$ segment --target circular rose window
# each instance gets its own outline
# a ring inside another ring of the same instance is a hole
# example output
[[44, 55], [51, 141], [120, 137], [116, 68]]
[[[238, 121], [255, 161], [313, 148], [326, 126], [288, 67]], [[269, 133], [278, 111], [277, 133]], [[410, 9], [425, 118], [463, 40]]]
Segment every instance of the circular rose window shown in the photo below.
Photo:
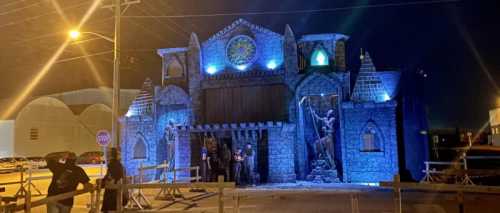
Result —
[[240, 70], [245, 70], [248, 66], [252, 64], [255, 59], [256, 55], [256, 45], [254, 40], [248, 36], [240, 35], [235, 37], [230, 40], [227, 46], [226, 53], [227, 60], [236, 68]]

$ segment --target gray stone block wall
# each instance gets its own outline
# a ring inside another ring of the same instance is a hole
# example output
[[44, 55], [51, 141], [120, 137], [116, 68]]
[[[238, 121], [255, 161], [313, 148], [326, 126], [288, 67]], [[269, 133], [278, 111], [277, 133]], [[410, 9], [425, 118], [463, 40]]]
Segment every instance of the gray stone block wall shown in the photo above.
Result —
[[268, 137], [269, 171], [268, 181], [276, 183], [279, 182], [294, 182], [296, 179], [295, 171], [294, 158], [295, 128], [294, 124], [285, 123], [281, 128], [270, 128]]
[[[344, 120], [341, 125], [343, 141], [342, 151], [343, 159], [343, 173], [344, 181], [351, 182], [375, 182], [392, 180], [393, 176], [398, 172], [398, 158], [396, 128], [396, 101], [390, 101], [382, 103], [357, 103], [347, 102], [342, 105]], [[381, 151], [366, 152], [362, 150], [363, 141], [362, 138], [363, 133], [368, 123], [374, 125], [381, 145]]]
[[[153, 118], [149, 116], [135, 116], [123, 119], [121, 135], [122, 143], [122, 153], [121, 151], [122, 160], [128, 176], [138, 176], [138, 169], [141, 163], [144, 165], [156, 165], [157, 157], [156, 155], [157, 151], [156, 149], [157, 139], [155, 135]], [[145, 142], [146, 146], [146, 159], [134, 159], [134, 146], [140, 138]]]

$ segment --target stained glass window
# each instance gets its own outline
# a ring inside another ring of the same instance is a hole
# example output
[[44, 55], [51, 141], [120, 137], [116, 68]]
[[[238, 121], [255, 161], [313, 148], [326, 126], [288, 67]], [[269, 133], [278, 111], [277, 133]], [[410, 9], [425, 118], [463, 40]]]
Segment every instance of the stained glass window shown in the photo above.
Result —
[[256, 56], [257, 51], [256, 50], [256, 45], [254, 40], [248, 36], [243, 35], [239, 35], [231, 39], [227, 45], [226, 56], [229, 62], [238, 69], [243, 70], [247, 68], [254, 60]]
[[322, 49], [316, 49], [313, 53], [311, 57], [311, 66], [325, 66], [329, 65], [329, 57], [327, 53]]

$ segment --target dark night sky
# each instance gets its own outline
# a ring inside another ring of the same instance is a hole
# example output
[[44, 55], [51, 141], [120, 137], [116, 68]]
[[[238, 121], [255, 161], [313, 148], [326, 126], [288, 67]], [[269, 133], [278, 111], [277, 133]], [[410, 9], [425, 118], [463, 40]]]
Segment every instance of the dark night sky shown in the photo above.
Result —
[[[500, 96], [496, 82], [500, 81], [500, 61], [496, 57], [500, 56], [500, 37], [498, 7], [497, 1], [481, 0], [349, 10], [302, 14], [241, 16], [251, 22], [283, 34], [285, 24], [290, 24], [296, 35], [335, 32], [351, 35], [348, 45], [348, 66], [354, 73], [359, 68], [359, 48], [368, 50], [379, 70], [396, 69], [404, 71], [416, 71], [422, 69], [429, 75], [425, 83], [426, 102], [432, 127], [455, 127], [478, 128], [488, 120], [488, 110], [495, 106], [496, 98]], [[47, 60], [63, 42], [69, 25], [77, 23], [90, 4], [91, 0], [57, 0], [71, 24], [66, 24], [55, 10], [51, 0], [2, 0], [0, 4], [0, 41], [2, 45], [0, 52], [0, 98], [15, 97], [33, 78]], [[139, 88], [145, 77], [152, 77], [155, 82], [159, 82], [161, 62], [154, 49], [158, 48], [186, 46], [190, 32], [196, 32], [202, 41], [232, 22], [240, 16], [217, 16], [198, 18], [174, 18], [123, 19], [123, 36], [122, 85], [126, 88]], [[134, 5], [126, 11], [125, 15], [169, 15], [280, 11], [345, 7], [406, 2], [410, 1], [327, 0], [289, 0], [285, 1], [269, 0], [233, 0], [229, 1], [215, 0], [142, 0], [141, 4]], [[107, 53], [90, 57], [102, 81], [97, 81], [85, 59], [72, 60], [56, 64], [32, 91], [33, 96], [81, 88], [112, 85], [112, 54]], [[89, 41], [68, 47], [60, 59], [66, 59], [82, 56], [81, 48], [85, 48], [89, 55], [112, 50], [112, 45], [105, 41], [88, 37]], [[112, 10], [98, 9], [82, 30], [112, 35], [113, 31]]]

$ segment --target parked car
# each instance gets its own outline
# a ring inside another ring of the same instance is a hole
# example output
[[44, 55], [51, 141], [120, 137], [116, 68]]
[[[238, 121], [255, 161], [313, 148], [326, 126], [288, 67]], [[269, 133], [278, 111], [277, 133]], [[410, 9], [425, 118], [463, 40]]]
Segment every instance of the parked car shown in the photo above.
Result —
[[0, 173], [12, 172], [12, 171], [16, 170], [16, 162], [14, 158], [10, 157], [5, 157], [7, 158], [0, 158]]
[[16, 167], [19, 168], [27, 168], [29, 165], [29, 161], [24, 157], [14, 157], [14, 158], [16, 162]]
[[104, 163], [104, 156], [103, 152], [99, 151], [92, 151], [90, 152], [86, 152], [82, 154], [78, 157], [77, 162], [79, 164], [97, 164]]
[[50, 160], [51, 159], [58, 160], [64, 157], [71, 152], [67, 151], [62, 151], [60, 152], [53, 152], [48, 154], [44, 157], [46, 162]]
[[47, 164], [46, 160], [42, 157], [29, 157], [27, 158], [31, 165], [33, 165], [34, 168], [46, 168], [47, 166]]

